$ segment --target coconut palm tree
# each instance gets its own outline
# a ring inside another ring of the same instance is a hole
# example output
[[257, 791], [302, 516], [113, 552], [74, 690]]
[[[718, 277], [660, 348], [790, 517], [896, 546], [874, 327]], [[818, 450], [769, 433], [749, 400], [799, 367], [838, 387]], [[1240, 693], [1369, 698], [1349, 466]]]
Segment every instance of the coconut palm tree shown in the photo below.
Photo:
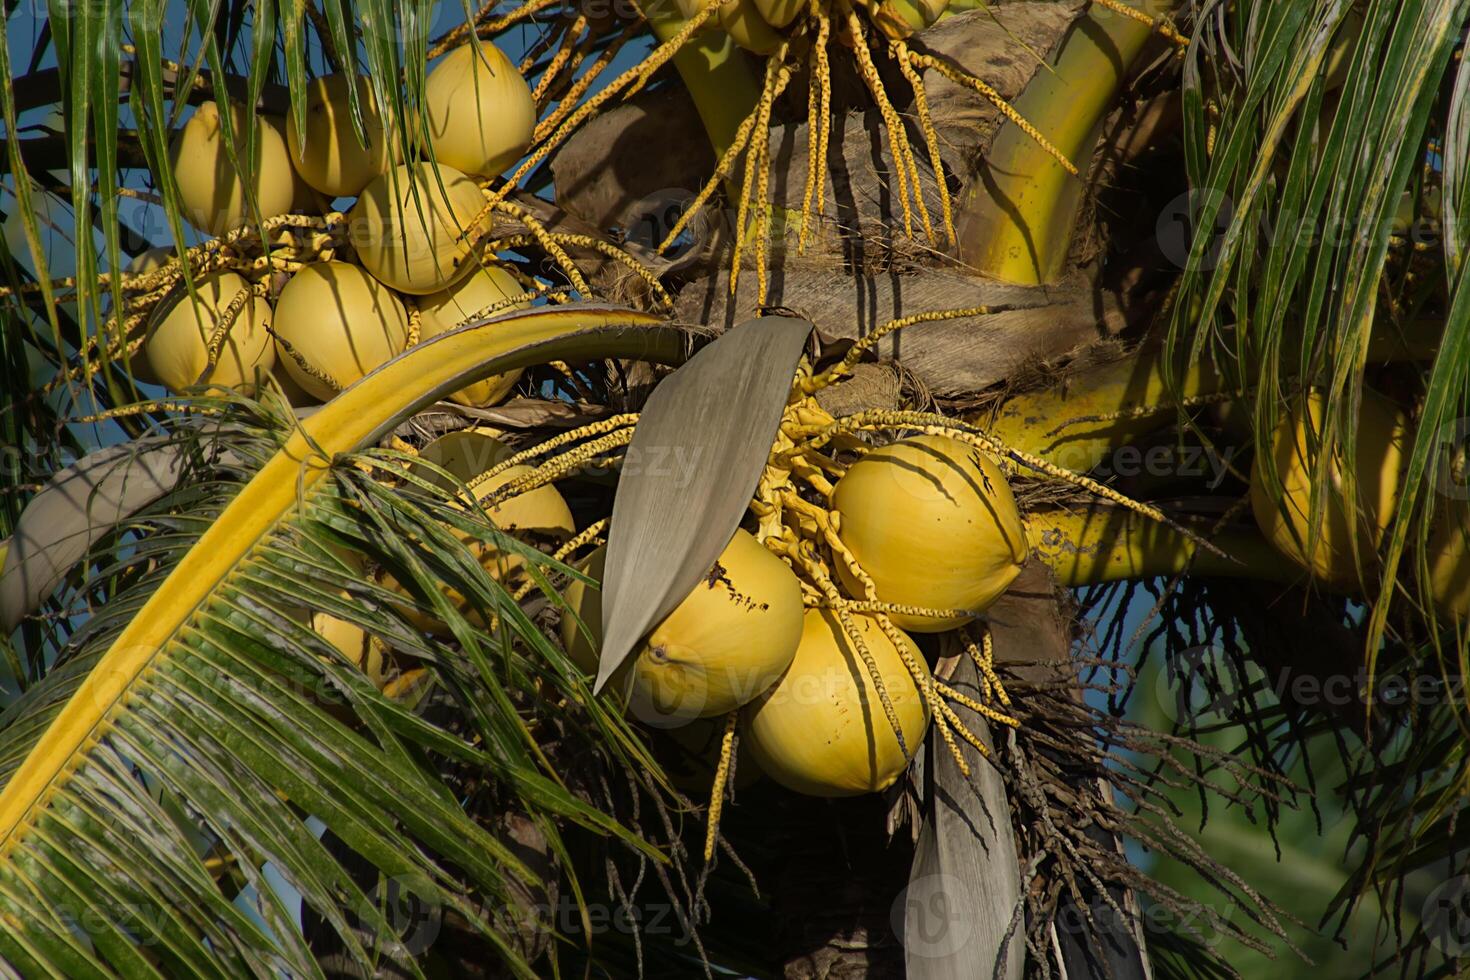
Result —
[[[1461, 291], [1470, 197], [1464, 2], [966, 2], [741, 0], [486, 4], [97, 1], [4, 11], [5, 374], [0, 601], [7, 673], [0, 736], [0, 963], [15, 976], [1220, 976], [1350, 934], [1361, 971], [1451, 975], [1464, 949], [1463, 740], [1470, 573], [1464, 419], [1470, 416], [1470, 290]], [[1182, 816], [1219, 817], [1262, 851], [1300, 855], [1314, 831], [1344, 848], [1304, 910], [1284, 867], [1233, 855]]]

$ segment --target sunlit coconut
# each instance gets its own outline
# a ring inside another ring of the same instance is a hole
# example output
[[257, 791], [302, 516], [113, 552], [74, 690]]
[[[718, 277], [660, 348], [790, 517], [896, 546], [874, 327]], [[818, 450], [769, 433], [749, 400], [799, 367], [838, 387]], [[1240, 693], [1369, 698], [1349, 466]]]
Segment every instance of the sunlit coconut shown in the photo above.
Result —
[[481, 190], [469, 177], [451, 167], [423, 163], [396, 167], [368, 183], [349, 215], [349, 234], [362, 266], [381, 282], [403, 293], [424, 295], [441, 291], [479, 267], [475, 255], [484, 227], [473, 223], [487, 202]]
[[436, 162], [468, 173], [488, 177], [500, 175], [523, 155], [531, 141], [538, 115], [531, 91], [513, 63], [492, 43], [474, 40], [448, 52], [427, 76], [424, 97], [431, 145]]
[[[722, 715], [747, 702], [771, 686], [790, 663], [801, 631], [802, 603], [799, 583], [791, 569], [742, 529], [737, 532], [708, 573], [674, 609], [646, 635], [632, 655], [632, 696], [635, 713], [666, 728], [693, 718]], [[575, 580], [563, 594], [571, 611], [562, 618], [562, 639], [571, 658], [590, 673], [596, 673], [601, 625], [601, 592]], [[601, 581], [604, 550], [599, 548], [586, 562], [587, 574]]]
[[[949, 436], [922, 435], [876, 449], [851, 466], [837, 483], [833, 499], [841, 540], [875, 584], [878, 599], [886, 603], [960, 612], [946, 617], [895, 614], [891, 617], [903, 628], [921, 632], [941, 631], [960, 625], [988, 607], [1015, 580], [1028, 553], [1024, 528], [1004, 473], [985, 453]], [[840, 560], [834, 563], [845, 586], [855, 598], [864, 596], [860, 580]]]
[[408, 316], [402, 304], [392, 292], [357, 267], [337, 260], [310, 264], [295, 274], [282, 290], [277, 302], [275, 327], [280, 343], [278, 358], [293, 381], [308, 394], [325, 401], [404, 350], [408, 334]]
[[[511, 273], [500, 267], [492, 265], [478, 270], [448, 289], [420, 298], [417, 303], [421, 316], [421, 338], [426, 341], [461, 325], [476, 315], [526, 291]], [[461, 389], [449, 397], [457, 403], [474, 407], [486, 407], [499, 403], [511, 390], [523, 372], [519, 370], [495, 375]], [[530, 302], [519, 302], [511, 306], [501, 306], [496, 312], [528, 307]]]
[[[275, 355], [269, 330], [273, 312], [264, 298], [252, 294], [250, 284], [235, 272], [221, 271], [196, 280], [193, 298], [182, 283], [156, 308], [148, 326], [144, 349], [152, 377], [175, 393], [198, 384], [224, 386], [250, 394], [274, 365]], [[223, 335], [215, 365], [209, 366], [209, 345], [222, 326], [224, 316], [242, 293], [241, 306]]]
[[213, 102], [201, 103], [179, 132], [172, 145], [171, 161], [185, 215], [196, 227], [218, 236], [252, 221], [242, 173], [253, 174], [251, 182], [261, 219], [290, 211], [295, 197], [295, 176], [282, 134], [258, 113], [254, 121], [254, 155], [246, 156], [245, 108], [232, 105], [229, 110], [238, 168], [227, 153], [219, 107]]
[[[876, 666], [903, 733], [907, 754], [900, 746], [860, 652], [833, 611], [815, 609], [807, 612], [795, 658], [777, 684], [746, 707], [742, 727], [752, 755], [765, 773], [784, 786], [809, 795], [829, 797], [852, 796], [886, 789], [904, 772], [924, 737], [930, 718], [925, 702], [898, 650], [872, 615], [856, 614], [852, 617]], [[899, 633], [910, 658], [922, 672], [927, 670], [922, 655], [906, 635]]]
[[[364, 76], [335, 74], [311, 79], [306, 88], [306, 115], [304, 128], [298, 128], [294, 112], [287, 115], [287, 147], [297, 171], [308, 185], [331, 198], [358, 195], [370, 181], [387, 171], [394, 158], [394, 147], [383, 126], [369, 79]], [[353, 124], [349, 100], [349, 88], [354, 82], [367, 145], [361, 141]]]
[[[1306, 418], [1283, 415], [1272, 437], [1272, 459], [1281, 485], [1281, 505], [1272, 497], [1263, 461], [1257, 460], [1251, 472], [1250, 499], [1256, 521], [1267, 538], [1283, 554], [1324, 581], [1345, 587], [1360, 584], [1376, 565], [1376, 551], [1394, 514], [1409, 432], [1407, 418], [1389, 399], [1365, 390], [1357, 425], [1352, 489], [1346, 460], [1340, 453], [1322, 469], [1326, 480], [1318, 482], [1317, 465], [1324, 420], [1324, 397], [1319, 393], [1309, 394]], [[1310, 534], [1314, 484], [1323, 521], [1314, 540]]]

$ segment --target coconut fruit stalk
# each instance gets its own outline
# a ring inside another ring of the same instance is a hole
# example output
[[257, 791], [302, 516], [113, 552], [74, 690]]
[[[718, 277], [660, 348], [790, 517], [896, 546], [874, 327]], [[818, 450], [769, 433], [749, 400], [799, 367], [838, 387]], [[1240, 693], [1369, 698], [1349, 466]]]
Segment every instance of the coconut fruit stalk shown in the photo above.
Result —
[[475, 257], [483, 228], [474, 223], [487, 203], [479, 187], [463, 173], [448, 166], [421, 163], [396, 167], [367, 184], [349, 216], [349, 234], [362, 266], [379, 281], [402, 293], [425, 295], [442, 291], [479, 267]]
[[[676, 727], [692, 719], [720, 716], [750, 701], [773, 685], [791, 662], [803, 626], [801, 587], [791, 569], [742, 529], [736, 533], [704, 579], [637, 645], [630, 674], [626, 667], [615, 677], [630, 689], [630, 702], [635, 715], [660, 727]], [[573, 661], [594, 675], [598, 667], [602, 598], [598, 589], [575, 580], [564, 593], [569, 609], [562, 617], [561, 636]], [[601, 581], [605, 548], [591, 554], [584, 567], [590, 578]]]
[[408, 316], [402, 304], [393, 293], [357, 267], [337, 260], [310, 264], [295, 274], [282, 290], [277, 302], [275, 328], [280, 344], [279, 359], [293, 382], [312, 396], [326, 401], [405, 349], [408, 332]]
[[[426, 341], [457, 327], [484, 311], [526, 291], [506, 269], [491, 265], [482, 268], [448, 289], [423, 297], [417, 304], [421, 317], [421, 338]], [[488, 407], [502, 401], [522, 375], [520, 371], [491, 377], [455, 392], [450, 398], [457, 403], [472, 407]], [[511, 306], [501, 306], [497, 313], [529, 307], [529, 302], [519, 302]]]
[[295, 176], [282, 134], [257, 114], [253, 125], [253, 154], [247, 154], [246, 112], [240, 106], [228, 107], [238, 168], [226, 151], [220, 108], [212, 101], [201, 104], [179, 132], [171, 148], [171, 162], [186, 217], [198, 228], [218, 237], [253, 220], [246, 194], [247, 185], [252, 189], [261, 219], [290, 211], [295, 195]]
[[[175, 393], [199, 384], [230, 387], [250, 395], [274, 364], [275, 354], [269, 331], [273, 313], [264, 298], [253, 294], [250, 284], [235, 272], [221, 271], [197, 280], [192, 298], [182, 283], [154, 312], [143, 347], [152, 377]], [[211, 345], [216, 348], [211, 366]]]
[[[753, 701], [744, 712], [744, 733], [752, 754], [764, 772], [780, 784], [798, 792], [825, 797], [850, 796], [885, 790], [899, 778], [922, 742], [930, 719], [928, 708], [899, 651], [873, 616], [856, 613], [852, 618], [877, 667], [910, 753], [905, 754], [882, 708], [880, 698], [861, 653], [832, 610], [813, 609], [805, 613], [800, 641], [793, 661], [776, 686]], [[911, 661], [925, 671], [923, 656], [907, 636], [899, 633]]]
[[[895, 613], [891, 618], [902, 628], [922, 632], [940, 632], [962, 624], [989, 606], [1013, 582], [1028, 554], [1025, 531], [1007, 481], [998, 466], [978, 449], [947, 436], [923, 435], [877, 449], [856, 462], [837, 483], [832, 498], [840, 539], [875, 585], [878, 601], [955, 612], [945, 617]], [[837, 561], [837, 571], [850, 594], [862, 599], [865, 585], [844, 561]]]

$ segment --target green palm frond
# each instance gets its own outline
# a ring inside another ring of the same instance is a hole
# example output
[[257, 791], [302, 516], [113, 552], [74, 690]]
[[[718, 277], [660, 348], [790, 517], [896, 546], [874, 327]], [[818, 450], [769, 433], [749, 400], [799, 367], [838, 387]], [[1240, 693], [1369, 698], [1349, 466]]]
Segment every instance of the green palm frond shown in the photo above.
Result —
[[[1323, 449], [1338, 449], [1352, 471], [1359, 404], [1365, 388], [1393, 382], [1369, 364], [1370, 342], [1393, 337], [1425, 319], [1444, 321], [1438, 351], [1419, 391], [1409, 390], [1418, 410], [1417, 427], [1397, 505], [1370, 625], [1368, 649], [1374, 649], [1388, 625], [1389, 603], [1409, 575], [1400, 574], [1400, 559], [1412, 535], [1421, 547], [1433, 505], [1430, 493], [1445, 445], [1470, 406], [1470, 362], [1465, 352], [1470, 325], [1457, 260], [1463, 210], [1463, 148], [1446, 149], [1463, 127], [1452, 59], [1470, 13], [1470, 6], [1454, 0], [1415, 4], [1320, 0], [1298, 4], [1251, 3], [1222, 18], [1206, 18], [1185, 73], [1185, 139], [1196, 231], [1173, 307], [1168, 353], [1177, 366], [1208, 355], [1234, 372], [1236, 385], [1252, 390], [1258, 462], [1280, 494], [1269, 447], [1270, 433], [1284, 415], [1305, 413], [1307, 387], [1325, 394]], [[1444, 261], [1429, 257], [1397, 219], [1403, 204], [1411, 204], [1410, 217], [1444, 229]], [[1444, 186], [1444, 212], [1426, 203], [1426, 186]], [[1323, 451], [1314, 463], [1324, 486], [1332, 453]], [[1326, 494], [1317, 493], [1311, 505], [1314, 523], [1322, 521]]]
[[[224, 435], [252, 461], [243, 475], [220, 470], [182, 490], [136, 518], [155, 532], [104, 561], [100, 602], [60, 650], [53, 668], [0, 718], [0, 903], [8, 919], [0, 955], [23, 975], [317, 975], [317, 966], [283, 897], [267, 880], [268, 866], [337, 931], [356, 960], [367, 963], [358, 928], [407, 971], [419, 969], [394, 938], [394, 925], [319, 839], [306, 818], [316, 818], [353, 852], [418, 899], [474, 921], [514, 973], [532, 975], [508, 939], [474, 914], [476, 901], [496, 902], [511, 881], [536, 880], [511, 850], [468, 814], [433, 760], [453, 760], [507, 786], [559, 852], [558, 820], [617, 838], [654, 862], [664, 856], [571, 791], [527, 721], [568, 711], [587, 713], [584, 760], [604, 755], [644, 773], [658, 769], [620, 719], [598, 706], [581, 675], [446, 526], [545, 563], [545, 559], [453, 506], [454, 492], [430, 484], [390, 453], [354, 454], [365, 441], [465, 379], [545, 357], [626, 353], [677, 359], [685, 343], [677, 332], [637, 325], [578, 332], [577, 327], [636, 315], [566, 309], [520, 316], [521, 330], [500, 325], [489, 345], [486, 327], [459, 330], [401, 357], [301, 425], [254, 402], [201, 402], [207, 416], [223, 412], [229, 424], [197, 427], [200, 440]], [[459, 734], [427, 722], [383, 692], [307, 625], [313, 611], [353, 622], [429, 673], [450, 695], [469, 727]], [[364, 561], [385, 569], [449, 621], [457, 643], [450, 647], [419, 634], [404, 618], [405, 597], [364, 576]], [[446, 585], [495, 618], [495, 635], [478, 630], [443, 596]], [[197, 845], [200, 829], [213, 848], [208, 866]], [[256, 902], [248, 915], [237, 898], [248, 887]]]

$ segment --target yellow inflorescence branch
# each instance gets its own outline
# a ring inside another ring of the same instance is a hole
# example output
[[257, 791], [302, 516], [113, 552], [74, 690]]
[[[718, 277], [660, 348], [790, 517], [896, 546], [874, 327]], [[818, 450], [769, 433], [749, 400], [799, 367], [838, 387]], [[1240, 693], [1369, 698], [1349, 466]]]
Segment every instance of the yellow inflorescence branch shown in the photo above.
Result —
[[1028, 136], [1072, 176], [1079, 176], [1078, 168], [1038, 130], [992, 87], [982, 80], [961, 70], [934, 56], [910, 52], [907, 57], [913, 67], [933, 70], [958, 85], [971, 89], [988, 101], [1022, 132]]
[[612, 416], [559, 434], [508, 457], [471, 479], [467, 485], [470, 490], [513, 467], [546, 454], [550, 451], [580, 440], [604, 435], [615, 430], [634, 425], [639, 417], [637, 413], [626, 413]]
[[810, 0], [809, 15], [816, 25], [816, 36], [811, 49], [812, 63], [809, 75], [807, 172], [803, 195], [802, 219], [798, 241], [798, 254], [804, 254], [809, 231], [812, 203], [815, 193], [817, 216], [821, 217], [825, 211], [826, 159], [830, 126], [831, 81], [827, 47], [830, 39], [831, 21], [821, 0]]
[[866, 353], [874, 349], [879, 342], [890, 334], [906, 327], [924, 323], [983, 316], [1002, 311], [1008, 308], [983, 306], [948, 310], [930, 311], [888, 321], [870, 333], [858, 339], [848, 351], [841, 362], [821, 374], [810, 376], [802, 381], [804, 393], [812, 394], [832, 384], [852, 371]]
[[1188, 38], [1178, 32], [1166, 16], [1151, 17], [1145, 12], [1129, 6], [1120, 0], [1092, 0], [1098, 5], [1149, 26], [1167, 40], [1180, 48], [1187, 47], [1190, 43]]
[[923, 201], [917, 170], [902, 122], [888, 97], [868, 47], [862, 22], [855, 11], [849, 8], [846, 18], [848, 32], [859, 67], [859, 72], [873, 97], [884, 123], [897, 180], [906, 233], [909, 238], [914, 237], [910, 193], [913, 197], [913, 206], [919, 210], [930, 241], [934, 238], [929, 216]]
[[952, 203], [945, 175], [940, 151], [938, 134], [933, 122], [926, 91], [922, 79], [912, 64], [912, 53], [903, 40], [892, 42], [893, 54], [905, 79], [909, 82], [915, 98], [915, 106], [921, 131], [924, 137], [941, 204], [947, 244], [952, 248], [958, 240], [954, 228]]
[[726, 788], [734, 754], [736, 734], [736, 726], [739, 716], [739, 711], [732, 711], [726, 716], [721, 741], [720, 755], [712, 787], [703, 857], [706, 864], [712, 859], [718, 837], [718, 829], [723, 807]]

